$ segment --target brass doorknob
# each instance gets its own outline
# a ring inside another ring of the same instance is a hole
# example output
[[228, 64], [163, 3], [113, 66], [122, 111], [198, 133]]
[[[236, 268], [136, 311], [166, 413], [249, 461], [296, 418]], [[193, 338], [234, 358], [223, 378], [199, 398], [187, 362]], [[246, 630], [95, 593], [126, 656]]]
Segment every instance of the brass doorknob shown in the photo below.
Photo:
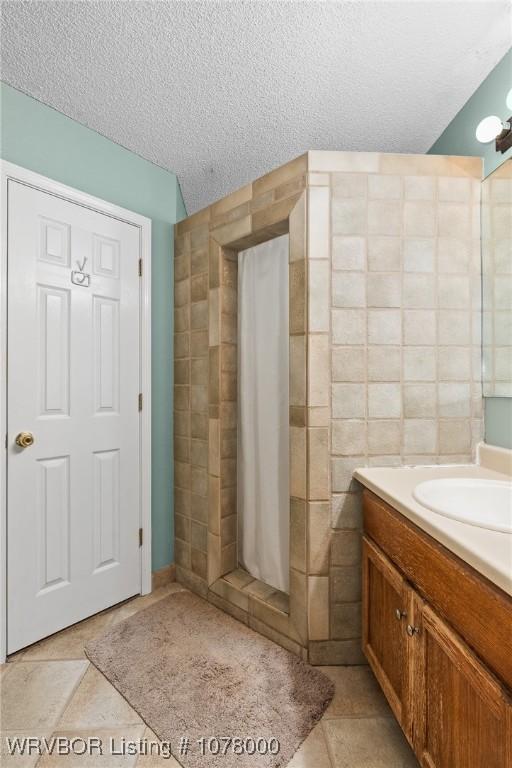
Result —
[[34, 443], [34, 437], [32, 433], [28, 432], [20, 432], [16, 437], [15, 441], [18, 446], [22, 448], [26, 448], [32, 446]]

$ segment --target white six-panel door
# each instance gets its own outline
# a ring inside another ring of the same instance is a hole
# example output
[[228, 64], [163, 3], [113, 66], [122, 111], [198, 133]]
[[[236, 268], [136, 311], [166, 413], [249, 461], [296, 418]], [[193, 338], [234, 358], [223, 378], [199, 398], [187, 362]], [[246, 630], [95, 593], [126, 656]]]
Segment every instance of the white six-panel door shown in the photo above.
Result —
[[[8, 654], [141, 591], [139, 539], [140, 513], [140, 461], [138, 396], [140, 389], [139, 310], [139, 228], [130, 224], [9, 179], [8, 186], [8, 279], [7, 500], [7, 650]], [[32, 433], [34, 444], [24, 448], [15, 444], [18, 433]]]

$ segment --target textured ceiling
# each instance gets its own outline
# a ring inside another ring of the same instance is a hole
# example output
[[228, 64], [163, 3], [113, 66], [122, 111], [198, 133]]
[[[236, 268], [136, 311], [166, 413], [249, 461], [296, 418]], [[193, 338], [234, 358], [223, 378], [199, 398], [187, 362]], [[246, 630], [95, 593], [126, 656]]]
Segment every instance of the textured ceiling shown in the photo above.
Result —
[[178, 175], [188, 211], [192, 212], [308, 149], [335, 149], [408, 152], [425, 152], [510, 46], [510, 0], [437, 0], [305, 2], [183, 2], [163, 0], [156, 2], [2, 2], [2, 79]]

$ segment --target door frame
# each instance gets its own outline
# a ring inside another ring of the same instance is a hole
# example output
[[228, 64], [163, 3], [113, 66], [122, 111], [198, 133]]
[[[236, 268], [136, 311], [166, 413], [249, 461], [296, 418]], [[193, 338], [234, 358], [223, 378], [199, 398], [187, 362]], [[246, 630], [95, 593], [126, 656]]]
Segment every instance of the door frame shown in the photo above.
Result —
[[139, 231], [139, 255], [143, 265], [140, 286], [139, 310], [140, 314], [140, 391], [143, 397], [143, 407], [139, 414], [140, 525], [144, 533], [140, 554], [141, 594], [151, 593], [151, 353], [151, 219], [85, 193], [39, 174], [6, 161], [0, 160], [0, 211], [1, 232], [0, 257], [0, 438], [4, 445], [4, 456], [0, 462], [0, 663], [5, 662], [7, 643], [7, 442], [7, 333], [7, 308], [8, 286], [7, 282], [8, 210], [8, 182], [11, 180], [137, 227]]

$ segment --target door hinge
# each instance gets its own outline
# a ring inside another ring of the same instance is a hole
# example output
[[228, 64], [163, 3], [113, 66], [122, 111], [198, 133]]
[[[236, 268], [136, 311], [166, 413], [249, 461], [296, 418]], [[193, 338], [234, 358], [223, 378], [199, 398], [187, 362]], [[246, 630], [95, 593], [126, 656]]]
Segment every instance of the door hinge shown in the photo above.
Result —
[[143, 394], [141, 393], [139, 393], [138, 398], [138, 408], [139, 412], [142, 411], [143, 405]]
[[143, 544], [143, 528], [139, 528], [139, 546], [141, 547]]
[[138, 263], [138, 273], [139, 277], [142, 277], [143, 271], [143, 262], [142, 258], [139, 258]]

